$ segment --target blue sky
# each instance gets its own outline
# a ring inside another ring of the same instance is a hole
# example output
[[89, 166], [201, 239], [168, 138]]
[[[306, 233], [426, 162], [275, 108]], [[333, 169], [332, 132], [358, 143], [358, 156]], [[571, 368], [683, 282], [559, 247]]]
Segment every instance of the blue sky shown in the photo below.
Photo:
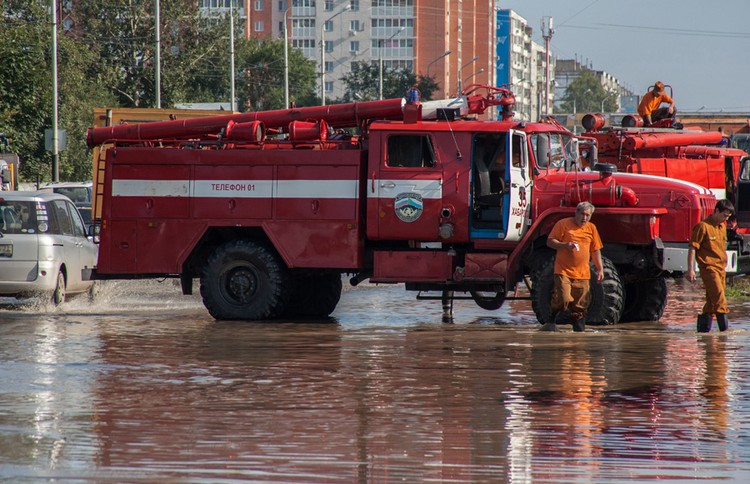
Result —
[[543, 45], [540, 26], [542, 16], [553, 16], [555, 30], [551, 43], [553, 54], [560, 58], [578, 58], [595, 69], [609, 72], [637, 94], [643, 94], [657, 79], [671, 85], [678, 110], [707, 112], [734, 111], [750, 112], [750, 0], [500, 0], [498, 7], [512, 9], [525, 18], [534, 31], [533, 39]]

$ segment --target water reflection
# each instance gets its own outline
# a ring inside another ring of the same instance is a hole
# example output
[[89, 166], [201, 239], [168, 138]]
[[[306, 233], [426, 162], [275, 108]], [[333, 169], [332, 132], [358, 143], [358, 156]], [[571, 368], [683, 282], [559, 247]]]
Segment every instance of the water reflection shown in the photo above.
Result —
[[743, 303], [733, 306], [733, 330], [723, 334], [696, 335], [693, 322], [701, 298], [689, 287], [676, 283], [663, 322], [592, 329], [584, 333], [540, 333], [526, 301], [515, 301], [493, 314], [460, 302], [453, 324], [442, 324], [439, 303], [413, 300], [398, 288], [371, 288], [345, 294], [332, 322], [225, 323], [212, 321], [198, 300], [167, 297], [173, 288], [153, 285], [148, 291], [118, 294], [98, 307], [72, 306], [43, 314], [12, 310], [2, 313], [0, 363], [0, 479], [61, 478], [70, 480], [256, 482], [606, 482], [703, 479], [739, 480], [748, 474], [748, 341], [743, 325], [750, 313]]

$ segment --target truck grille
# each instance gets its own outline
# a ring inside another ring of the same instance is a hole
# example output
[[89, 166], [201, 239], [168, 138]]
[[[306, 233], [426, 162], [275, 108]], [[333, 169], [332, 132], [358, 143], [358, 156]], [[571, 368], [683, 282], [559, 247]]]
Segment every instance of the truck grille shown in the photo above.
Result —
[[708, 195], [699, 196], [700, 208], [700, 212], [699, 221], [704, 219], [714, 212], [717, 201], [715, 197]]

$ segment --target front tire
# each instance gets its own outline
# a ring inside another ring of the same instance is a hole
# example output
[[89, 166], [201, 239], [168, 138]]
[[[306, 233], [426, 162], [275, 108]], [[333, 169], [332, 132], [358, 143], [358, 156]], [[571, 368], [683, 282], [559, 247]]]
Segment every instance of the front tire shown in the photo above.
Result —
[[66, 298], [66, 282], [64, 272], [63, 274], [62, 270], [58, 272], [56, 286], [54, 291], [52, 294], [52, 302], [56, 307], [64, 303]]
[[[599, 285], [596, 281], [596, 271], [592, 262], [590, 266], [591, 270], [590, 290], [592, 298], [586, 317], [587, 324], [597, 324], [610, 325], [619, 322], [623, 311], [624, 303], [624, 287], [618, 271], [609, 259], [603, 258], [604, 281]], [[539, 322], [545, 324], [552, 321], [551, 301], [554, 285], [554, 256], [546, 260], [537, 271], [532, 274], [532, 284], [531, 291], [532, 307]]]
[[218, 247], [208, 260], [201, 275], [200, 290], [203, 301], [210, 314], [217, 320], [262, 320], [277, 317], [285, 310], [289, 295], [290, 280], [287, 268], [274, 252], [263, 245], [250, 241], [241, 240], [227, 243]]

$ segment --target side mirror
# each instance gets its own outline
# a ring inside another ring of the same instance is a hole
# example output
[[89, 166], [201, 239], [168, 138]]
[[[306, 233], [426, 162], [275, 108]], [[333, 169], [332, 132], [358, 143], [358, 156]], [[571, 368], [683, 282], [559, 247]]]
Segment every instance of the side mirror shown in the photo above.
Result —
[[96, 224], [91, 224], [87, 226], [87, 234], [90, 239], [95, 243], [99, 243], [100, 229], [100, 225]]

